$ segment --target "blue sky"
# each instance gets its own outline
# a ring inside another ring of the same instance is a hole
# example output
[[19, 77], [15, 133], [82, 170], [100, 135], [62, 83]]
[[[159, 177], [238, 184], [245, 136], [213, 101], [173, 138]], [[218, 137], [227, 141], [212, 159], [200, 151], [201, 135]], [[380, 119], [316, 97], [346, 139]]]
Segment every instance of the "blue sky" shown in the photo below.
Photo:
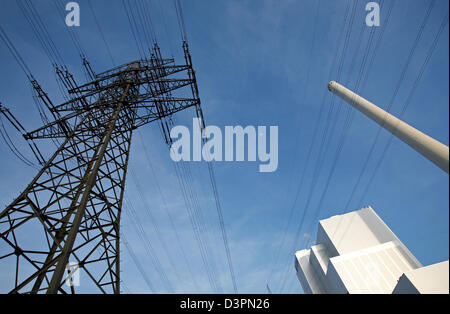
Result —
[[[310, 161], [307, 156], [324, 96], [326, 113], [333, 102], [326, 83], [338, 79], [335, 55], [340, 59], [344, 40], [339, 41], [346, 8], [350, 0], [323, 1], [311, 0], [182, 0], [188, 38], [207, 124], [223, 127], [228, 125], [279, 126], [279, 167], [275, 173], [258, 173], [258, 163], [219, 162], [214, 165], [239, 293], [265, 293], [267, 282], [273, 292], [302, 293], [295, 275], [293, 257], [295, 251], [306, 247], [309, 235], [314, 239], [318, 220], [370, 205], [424, 265], [447, 260], [449, 253], [449, 176], [398, 139], [393, 140], [376, 175], [366, 193], [362, 194], [390, 136], [386, 131], [382, 132], [350, 207], [345, 207], [379, 127], [356, 111], [341, 153], [326, 189], [347, 112], [351, 112], [347, 104], [336, 101], [331, 120], [336, 122], [323, 155], [323, 166], [318, 175], [314, 175], [322, 135], [325, 129], [325, 115], [320, 119]], [[136, 134], [132, 147], [127, 193], [174, 287], [177, 292], [211, 292], [208, 284], [168, 151], [156, 125], [147, 125]], [[361, 95], [383, 108], [387, 108], [428, 6], [429, 0], [395, 1], [389, 23], [384, 24], [388, 8], [393, 0], [386, 0], [381, 9], [381, 26], [374, 31], [375, 43], [385, 27], [385, 33], [367, 77], [367, 82], [360, 91]], [[449, 144], [449, 42], [448, 23], [402, 119], [445, 144]], [[50, 65], [14, 0], [4, 0], [0, 12], [0, 23], [13, 41], [36, 78], [57, 104], [61, 99]], [[28, 130], [40, 127], [40, 120], [26, 79], [2, 42], [1, 47], [0, 101], [11, 109]], [[205, 163], [190, 164], [205, 219], [208, 223], [211, 256], [217, 265], [217, 277], [225, 293], [233, 291]], [[96, 11], [116, 63], [124, 63], [139, 58], [120, 0], [94, 0]], [[394, 115], [401, 112], [442, 20], [448, 12], [448, 1], [437, 0], [391, 110]], [[339, 82], [351, 88], [355, 86], [371, 29], [365, 25], [365, 0], [358, 3]], [[181, 42], [172, 1], [152, 0], [149, 5], [162, 52], [182, 62]], [[35, 170], [24, 166], [0, 143], [0, 203], [5, 207], [22, 191], [35, 174]], [[81, 83], [84, 79], [79, 58], [53, 5], [48, 1], [38, 0], [36, 5], [66, 63]], [[112, 66], [86, 1], [81, 0], [81, 26], [76, 29], [95, 71], [100, 72]], [[124, 207], [122, 230], [158, 292], [166, 292], [151, 264]], [[142, 293], [150, 291], [124, 247], [122, 253], [122, 279], [129, 292]], [[166, 215], [164, 204], [173, 216], [197, 282], [192, 282]], [[189, 110], [177, 115], [177, 122], [190, 127], [195, 111]], [[151, 210], [161, 231], [157, 237], [145, 211]], [[174, 272], [164, 251], [164, 243], [169, 244], [168, 250], [180, 278]], [[305, 210], [306, 218], [298, 240], [294, 236]], [[20, 136], [14, 138], [25, 154], [32, 157]], [[306, 172], [298, 199], [294, 202], [304, 168]], [[42, 141], [42, 150], [51, 153], [52, 146]], [[282, 291], [283, 275], [288, 271], [288, 279]], [[309, 207], [305, 206], [314, 180]], [[287, 229], [287, 222], [294, 203], [294, 211]], [[150, 157], [153, 173], [146, 157], [146, 151]], [[137, 185], [141, 186], [143, 202]]]

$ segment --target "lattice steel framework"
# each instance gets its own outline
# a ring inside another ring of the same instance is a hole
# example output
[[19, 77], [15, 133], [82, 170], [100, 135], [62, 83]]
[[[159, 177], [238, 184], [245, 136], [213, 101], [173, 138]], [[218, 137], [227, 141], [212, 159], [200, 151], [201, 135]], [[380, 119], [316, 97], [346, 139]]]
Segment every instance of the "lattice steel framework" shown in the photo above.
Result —
[[[170, 141], [169, 131], [170, 117], [177, 112], [192, 107], [196, 109], [197, 116], [203, 119], [195, 76], [187, 43], [183, 43], [186, 64], [177, 66], [172, 59], [163, 59], [156, 44], [150, 59], [135, 61], [96, 75], [87, 63], [85, 64], [92, 81], [79, 87], [70, 73], [65, 68], [57, 68], [57, 74], [68, 91], [70, 100], [55, 107], [37, 83], [33, 85], [38, 97], [51, 112], [53, 119], [40, 128], [24, 135], [27, 140], [52, 139], [59, 147], [48, 160], [42, 162], [42, 168], [22, 193], [0, 213], [0, 267], [12, 270], [11, 293], [76, 293], [77, 287], [65, 285], [69, 261], [78, 264], [82, 279], [82, 291], [110, 293], [120, 293], [120, 219], [130, 148], [133, 132], [136, 128], [155, 121], [160, 121], [166, 141]], [[185, 87], [189, 89], [189, 98], [173, 97], [172, 92]]]

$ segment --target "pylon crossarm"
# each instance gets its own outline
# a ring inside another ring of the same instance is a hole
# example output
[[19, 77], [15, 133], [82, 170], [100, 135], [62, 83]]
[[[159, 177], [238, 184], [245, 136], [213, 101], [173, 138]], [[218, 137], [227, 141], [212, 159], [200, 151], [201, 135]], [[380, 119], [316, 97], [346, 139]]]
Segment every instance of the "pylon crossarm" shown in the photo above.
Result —
[[126, 74], [131, 72], [146, 73], [151, 77], [155, 79], [160, 79], [189, 69], [189, 66], [185, 65], [168, 65], [168, 63], [160, 63], [156, 61], [151, 62], [147, 61], [140, 61], [140, 64], [135, 69], [121, 68], [116, 69], [115, 71], [97, 75], [96, 79], [90, 82], [76, 87], [77, 88], [68, 89], [68, 92], [72, 94], [78, 93], [82, 93], [90, 91], [94, 91], [100, 88], [104, 88], [110, 85], [112, 80], [113, 80], [119, 75]]
[[142, 126], [172, 115], [176, 113], [184, 110], [191, 107], [196, 107], [200, 100], [187, 100], [185, 101], [171, 102], [169, 101], [164, 104], [167, 106], [163, 112], [159, 113], [155, 105], [143, 106], [141, 107], [146, 109], [147, 113], [139, 116], [136, 120], [135, 127], [140, 127]]
[[[170, 65], [158, 64], [158, 65], [147, 63], [140, 61], [144, 64], [138, 68], [131, 71], [136, 71], [136, 70], [142, 73], [150, 74], [150, 77], [163, 79], [163, 78], [189, 69], [189, 66], [183, 65]], [[98, 87], [104, 88], [110, 84], [110, 80], [116, 77], [120, 73], [127, 73], [132, 70], [121, 70], [123, 72], [114, 72], [107, 75], [101, 76], [97, 76], [97, 79], [90, 82], [68, 90], [68, 92], [72, 94], [79, 93], [96, 90]]]
[[[89, 106], [78, 106], [78, 110], [73, 110], [68, 114], [37, 129], [28, 133], [24, 134], [25, 139], [38, 139], [61, 138], [66, 138], [71, 128], [70, 125], [76, 125], [80, 119], [88, 112], [95, 109], [94, 114], [98, 114], [101, 116], [102, 109], [107, 109], [112, 110], [120, 101], [115, 101], [111, 90], [106, 90], [99, 96], [98, 100], [95, 100], [94, 104]], [[105, 131], [103, 125], [100, 123], [90, 123], [86, 125], [82, 125], [78, 131], [79, 133], [88, 132], [99, 134], [103, 133]], [[69, 102], [76, 105], [82, 98], [71, 101]], [[120, 86], [118, 86], [113, 92], [118, 93]], [[96, 122], [96, 119], [91, 120]]]
[[[190, 78], [186, 79], [169, 78], [165, 79], [157, 77], [148, 77], [144, 76], [136, 79], [133, 86], [144, 86], [150, 84], [164, 84], [168, 90], [174, 90], [179, 88], [191, 84], [195, 82]], [[82, 90], [76, 92], [84, 93], [83, 96], [75, 98], [65, 103], [60, 106], [57, 106], [53, 109], [58, 111], [61, 110], [61, 107], [66, 110], [77, 101], [79, 101], [84, 98], [89, 97], [95, 96], [106, 90], [115, 89], [115, 88], [123, 86], [123, 82], [119, 81], [112, 81], [107, 84], [103, 86], [91, 86]], [[159, 90], [161, 91], [155, 92], [155, 96], [164, 94], [168, 91], [163, 90]], [[80, 108], [78, 106], [74, 108]]]
[[[98, 88], [92, 91], [88, 91], [82, 96], [74, 98], [60, 105], [54, 107], [54, 110], [58, 112], [71, 111], [83, 111], [87, 109], [84, 104], [86, 99], [89, 99], [86, 102], [100, 106], [110, 105], [119, 101], [114, 96], [108, 97], [103, 97], [101, 101], [97, 100], [93, 102], [91, 98], [96, 97], [99, 93], [110, 90], [116, 90], [124, 84], [120, 82], [115, 82], [106, 87]], [[133, 86], [138, 87], [143, 86], [146, 92], [142, 94], [138, 93], [141, 97], [152, 98], [157, 98], [168, 93], [186, 86], [187, 86], [197, 83], [192, 78], [188, 79], [179, 79], [157, 80], [148, 78], [146, 79], [137, 80]], [[165, 88], [156, 89], [152, 87], [156, 84]]]

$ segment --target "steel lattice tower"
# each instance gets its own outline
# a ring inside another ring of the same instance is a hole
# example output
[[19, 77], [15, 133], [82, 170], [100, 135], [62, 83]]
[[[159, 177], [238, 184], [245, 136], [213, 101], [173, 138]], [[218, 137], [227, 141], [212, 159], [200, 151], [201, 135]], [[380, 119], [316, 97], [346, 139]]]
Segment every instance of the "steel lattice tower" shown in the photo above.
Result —
[[[181, 110], [194, 107], [199, 118], [203, 118], [200, 105], [196, 80], [187, 43], [184, 42], [185, 65], [176, 65], [173, 59], [162, 59], [159, 48], [155, 45], [151, 59], [135, 61], [96, 75], [90, 70], [92, 81], [79, 87], [67, 70], [57, 69], [58, 75], [68, 91], [70, 100], [55, 107], [37, 83], [34, 89], [50, 111], [54, 119], [40, 128], [24, 135], [27, 140], [51, 139], [59, 146], [54, 154], [42, 164], [42, 168], [22, 193], [0, 213], [0, 246], [8, 248], [6, 254], [0, 257], [0, 265], [14, 271], [11, 293], [75, 293], [75, 288], [64, 285], [69, 261], [77, 263], [83, 278], [83, 289], [93, 289], [105, 293], [120, 293], [120, 220], [131, 142], [134, 129], [158, 120], [166, 137], [166, 141], [170, 141], [169, 133], [170, 117]], [[173, 97], [172, 92], [183, 87], [189, 89], [189, 98]], [[89, 71], [91, 66], [84, 64]]]

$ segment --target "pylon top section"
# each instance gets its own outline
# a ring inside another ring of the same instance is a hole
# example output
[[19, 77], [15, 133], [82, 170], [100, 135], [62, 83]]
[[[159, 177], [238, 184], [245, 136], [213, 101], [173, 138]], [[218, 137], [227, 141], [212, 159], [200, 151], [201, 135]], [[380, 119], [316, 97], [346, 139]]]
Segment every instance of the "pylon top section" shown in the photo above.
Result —
[[[47, 107], [55, 119], [42, 127], [24, 135], [27, 140], [49, 138], [66, 138], [72, 129], [83, 116], [93, 111], [101, 111], [114, 109], [122, 100], [123, 90], [130, 84], [129, 92], [123, 101], [123, 110], [129, 110], [131, 122], [130, 127], [134, 129], [157, 120], [163, 120], [180, 111], [195, 106], [198, 117], [202, 117], [195, 74], [187, 45], [183, 45], [186, 63], [182, 65], [177, 65], [173, 58], [164, 59], [156, 45], [150, 58], [133, 61], [98, 74], [94, 74], [93, 79], [85, 84], [79, 86], [67, 70], [56, 70], [60, 80], [68, 92], [68, 98], [66, 102], [55, 106], [50, 103]], [[86, 132], [102, 132], [106, 122], [99, 118], [99, 123], [91, 128], [81, 131]], [[178, 97], [174, 95], [174, 91], [179, 90], [186, 87], [187, 93], [177, 92]]]

